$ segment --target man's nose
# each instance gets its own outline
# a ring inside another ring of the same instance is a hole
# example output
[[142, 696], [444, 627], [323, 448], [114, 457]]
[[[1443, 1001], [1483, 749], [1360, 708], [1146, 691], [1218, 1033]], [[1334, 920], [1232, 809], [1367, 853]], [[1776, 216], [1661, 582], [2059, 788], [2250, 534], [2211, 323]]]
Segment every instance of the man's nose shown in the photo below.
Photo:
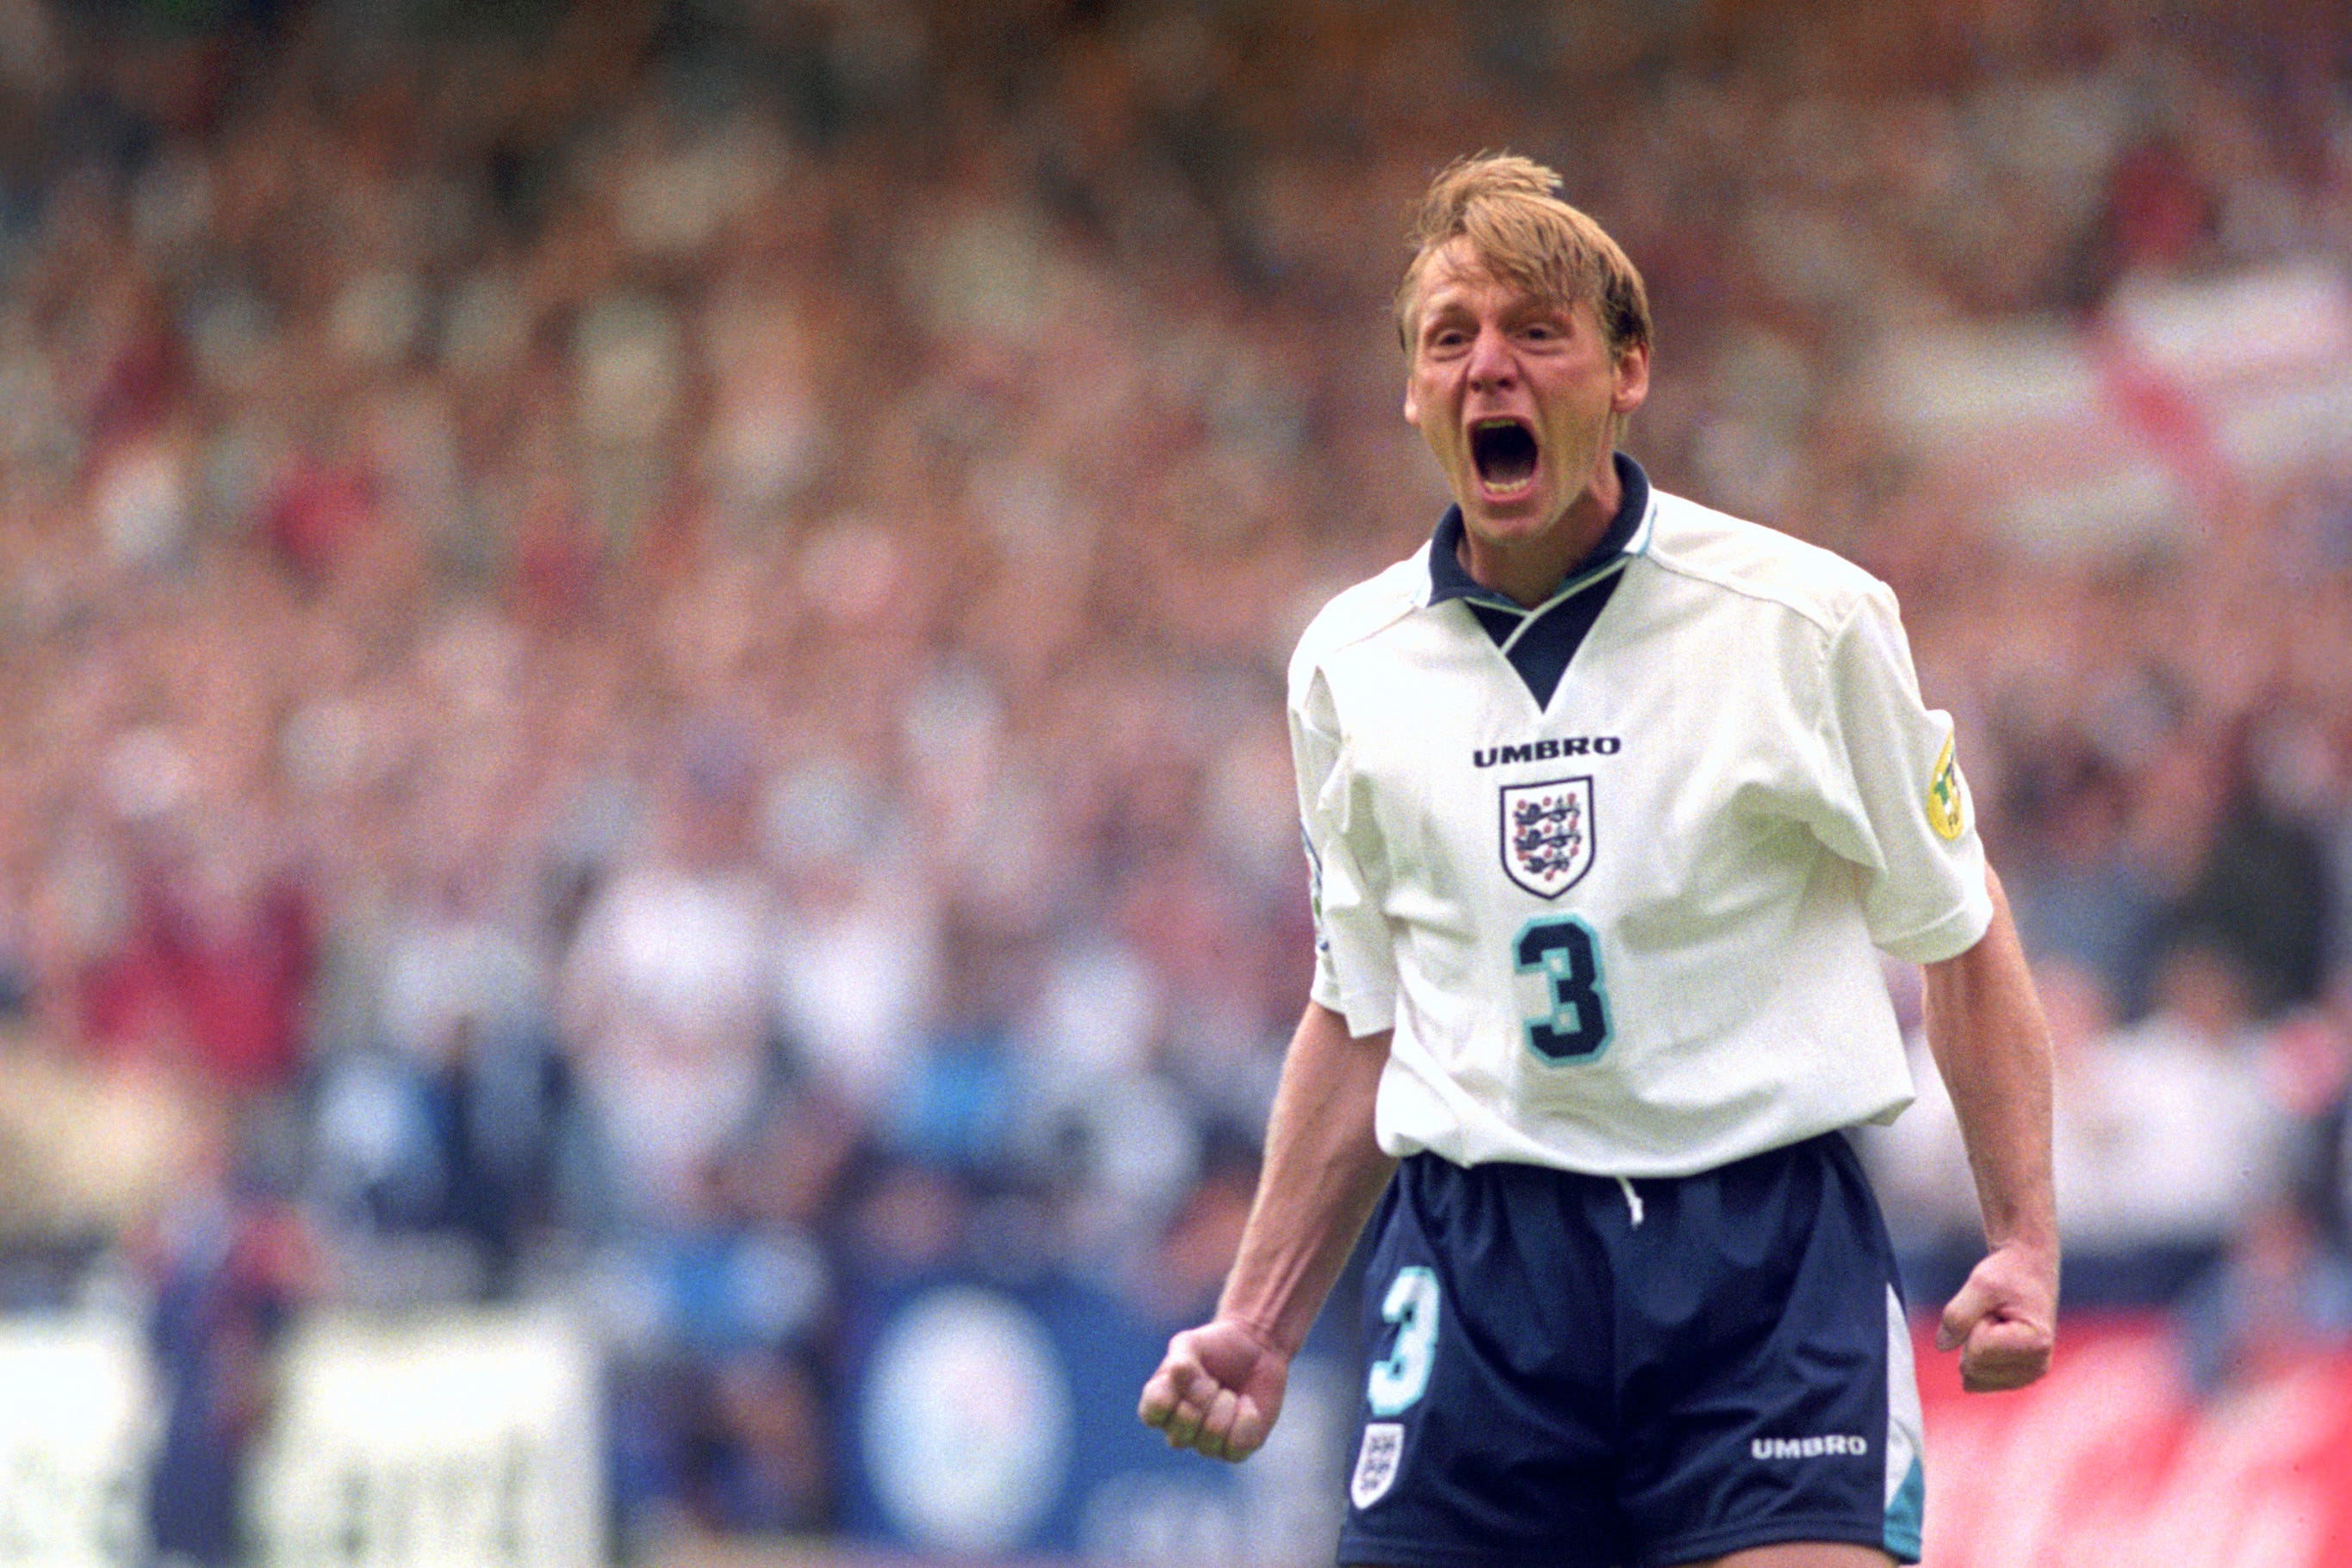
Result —
[[1490, 327], [1481, 329], [1474, 342], [1467, 364], [1467, 375], [1472, 388], [1481, 391], [1490, 391], [1509, 385], [1516, 378], [1516, 364], [1509, 352], [1507, 334]]

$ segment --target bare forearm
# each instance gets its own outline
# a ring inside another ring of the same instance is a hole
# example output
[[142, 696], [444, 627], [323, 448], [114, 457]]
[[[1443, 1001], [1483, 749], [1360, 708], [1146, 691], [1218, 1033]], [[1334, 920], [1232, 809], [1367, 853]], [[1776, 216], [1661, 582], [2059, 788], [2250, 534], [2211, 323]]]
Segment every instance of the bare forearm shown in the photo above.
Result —
[[1954, 1104], [1975, 1178], [1988, 1241], [1996, 1248], [2016, 1244], [2054, 1256], [2058, 1246], [2051, 1154], [2052, 1068], [2048, 1032], [2001, 886], [1988, 873], [1996, 909], [1993, 923], [1977, 946], [1952, 959], [1926, 967], [1928, 1039]]
[[1390, 1041], [1389, 1033], [1351, 1039], [1342, 1016], [1310, 1003], [1288, 1050], [1273, 1109], [1256, 1197], [1219, 1306], [1219, 1317], [1237, 1320], [1286, 1354], [1297, 1352], [1394, 1167], [1373, 1139], [1373, 1106]]

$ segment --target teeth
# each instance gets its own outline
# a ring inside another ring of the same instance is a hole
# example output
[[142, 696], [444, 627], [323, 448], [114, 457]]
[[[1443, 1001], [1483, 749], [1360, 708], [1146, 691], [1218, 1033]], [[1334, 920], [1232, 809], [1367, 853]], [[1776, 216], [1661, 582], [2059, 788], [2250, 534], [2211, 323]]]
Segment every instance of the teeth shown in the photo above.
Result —
[[1496, 415], [1475, 419], [1468, 427], [1471, 463], [1482, 491], [1499, 499], [1517, 497], [1532, 489], [1541, 462], [1533, 430], [1518, 416]]

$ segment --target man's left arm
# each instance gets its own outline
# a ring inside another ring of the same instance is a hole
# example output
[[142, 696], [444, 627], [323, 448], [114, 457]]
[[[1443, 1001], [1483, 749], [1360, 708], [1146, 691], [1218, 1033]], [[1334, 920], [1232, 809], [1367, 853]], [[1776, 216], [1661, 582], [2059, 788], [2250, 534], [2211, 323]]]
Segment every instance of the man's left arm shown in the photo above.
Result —
[[1959, 1349], [1963, 1387], [1973, 1393], [2023, 1387], [2046, 1373], [2054, 1350], [2060, 1261], [2052, 1158], [2052, 1057], [2048, 1032], [2002, 887], [1988, 866], [1994, 916], [1981, 939], [1956, 956], [1925, 965], [1927, 1039], [1957, 1113], [1978, 1191], [1989, 1251], [1943, 1312], [1936, 1343], [1940, 1350]]

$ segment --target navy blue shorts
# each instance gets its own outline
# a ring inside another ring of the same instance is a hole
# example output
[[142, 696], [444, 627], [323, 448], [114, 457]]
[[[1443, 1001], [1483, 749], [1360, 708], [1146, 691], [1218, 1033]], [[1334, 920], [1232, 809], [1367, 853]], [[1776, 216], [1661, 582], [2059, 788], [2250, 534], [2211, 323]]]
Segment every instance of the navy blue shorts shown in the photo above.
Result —
[[1505, 1163], [1464, 1169], [1428, 1154], [1402, 1161], [1376, 1216], [1366, 1281], [1370, 1364], [1339, 1563], [1418, 1568], [1665, 1568], [1771, 1542], [1855, 1542], [1916, 1562], [1923, 1498], [1918, 1400], [1893, 1259], [1875, 1202], [1845, 1138], [1832, 1134], [1687, 1178], [1621, 1181]]

